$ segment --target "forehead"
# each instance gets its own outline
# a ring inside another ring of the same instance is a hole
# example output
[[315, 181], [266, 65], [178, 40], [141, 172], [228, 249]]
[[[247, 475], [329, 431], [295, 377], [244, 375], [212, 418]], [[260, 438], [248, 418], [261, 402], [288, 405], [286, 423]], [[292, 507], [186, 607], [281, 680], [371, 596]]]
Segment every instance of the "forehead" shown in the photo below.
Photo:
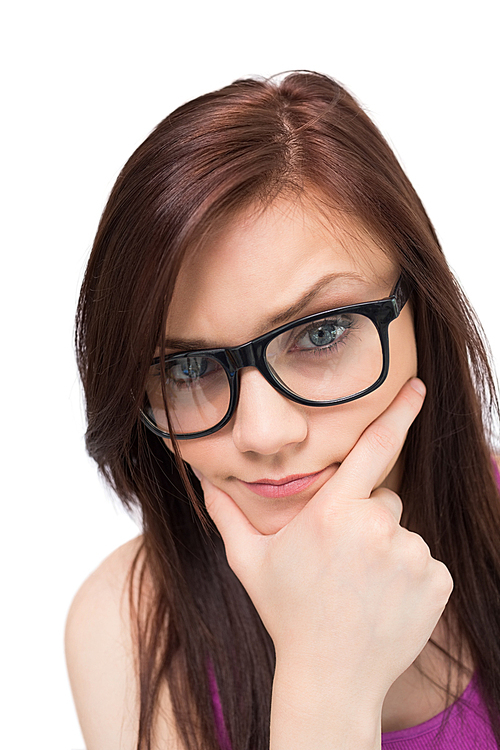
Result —
[[323, 284], [298, 317], [329, 308], [388, 296], [397, 275], [394, 263], [362, 227], [339, 216], [327, 217], [317, 209], [281, 199], [265, 209], [250, 208], [234, 217], [211, 234], [206, 242], [184, 263], [177, 281], [169, 312], [167, 338], [204, 339], [216, 346], [231, 346], [239, 344], [263, 332], [269, 320], [286, 317], [286, 312], [323, 280]]

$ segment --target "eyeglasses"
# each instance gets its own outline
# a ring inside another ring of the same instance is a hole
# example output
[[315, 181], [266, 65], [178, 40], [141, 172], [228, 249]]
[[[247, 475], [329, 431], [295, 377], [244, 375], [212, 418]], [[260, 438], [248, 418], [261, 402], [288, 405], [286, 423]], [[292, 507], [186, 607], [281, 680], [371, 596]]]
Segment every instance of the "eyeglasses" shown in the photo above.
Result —
[[[238, 401], [239, 389], [238, 371], [246, 367], [255, 367], [272, 387], [288, 399], [306, 406], [331, 406], [356, 400], [378, 389], [386, 379], [389, 368], [389, 348], [388, 325], [399, 316], [408, 299], [409, 294], [401, 276], [390, 296], [385, 299], [336, 308], [304, 317], [279, 327], [245, 344], [236, 347], [193, 351], [164, 356], [162, 366], [159, 356], [153, 360], [146, 385], [147, 404], [141, 412], [141, 419], [152, 432], [163, 438], [192, 439], [207, 436], [224, 427], [232, 417]], [[169, 427], [164, 404], [164, 392], [170, 420]]]

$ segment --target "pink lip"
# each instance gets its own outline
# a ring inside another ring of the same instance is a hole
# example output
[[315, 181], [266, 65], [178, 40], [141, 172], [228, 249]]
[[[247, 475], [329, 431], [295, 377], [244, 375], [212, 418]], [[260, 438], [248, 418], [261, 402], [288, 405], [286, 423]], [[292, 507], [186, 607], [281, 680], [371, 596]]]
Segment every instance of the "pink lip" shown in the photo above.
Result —
[[289, 496], [297, 493], [305, 489], [311, 485], [322, 471], [313, 474], [303, 475], [292, 475], [279, 480], [267, 479], [267, 478], [251, 483], [240, 481], [254, 493], [261, 496], [276, 498]]

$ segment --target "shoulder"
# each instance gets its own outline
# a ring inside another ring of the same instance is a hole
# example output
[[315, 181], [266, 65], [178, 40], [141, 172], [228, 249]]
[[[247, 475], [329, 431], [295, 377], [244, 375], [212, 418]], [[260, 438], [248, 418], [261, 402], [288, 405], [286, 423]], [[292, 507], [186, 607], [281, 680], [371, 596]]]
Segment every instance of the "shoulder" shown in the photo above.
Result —
[[[81, 586], [74, 598], [67, 617], [65, 637], [66, 660], [72, 692], [87, 750], [135, 750], [137, 742], [139, 704], [137, 670], [129, 607], [129, 582], [134, 561], [138, 555], [140, 560], [143, 538], [139, 536], [123, 545], [106, 558]], [[176, 750], [174, 733], [165, 726], [161, 729], [164, 746]], [[161, 713], [171, 714], [168, 700]], [[171, 726], [171, 720], [166, 723]]]
[[68, 628], [75, 622], [79, 622], [82, 609], [86, 609], [92, 600], [102, 599], [101, 604], [112, 602], [116, 603], [118, 599], [122, 599], [126, 589], [133, 562], [143, 543], [143, 536], [138, 536], [124, 544], [112, 552], [84, 582], [76, 594], [69, 610], [67, 624]]
[[76, 708], [88, 750], [133, 748], [132, 738], [138, 729], [132, 719], [136, 714], [137, 690], [135, 682], [134, 657], [128, 606], [127, 585], [133, 561], [143, 539], [139, 537], [124, 544], [107, 557], [82, 585], [74, 597], [67, 618], [65, 636], [65, 647], [68, 672]]
[[76, 637], [104, 634], [119, 625], [125, 635], [128, 614], [128, 582], [134, 560], [142, 545], [142, 537], [138, 536], [126, 543], [110, 554], [84, 582], [76, 594], [69, 610], [66, 625], [66, 643], [71, 656], [71, 647]]
[[129, 611], [121, 611], [127, 607], [126, 594], [128, 590], [128, 581], [131, 573], [133, 562], [141, 547], [143, 542], [142, 536], [138, 536], [122, 545], [109, 555], [89, 576], [84, 582], [76, 594], [69, 609], [66, 626], [66, 638], [70, 638], [76, 631], [91, 625], [91, 613], [95, 618], [99, 615], [113, 615], [113, 621], [120, 611], [122, 615], [126, 615]]

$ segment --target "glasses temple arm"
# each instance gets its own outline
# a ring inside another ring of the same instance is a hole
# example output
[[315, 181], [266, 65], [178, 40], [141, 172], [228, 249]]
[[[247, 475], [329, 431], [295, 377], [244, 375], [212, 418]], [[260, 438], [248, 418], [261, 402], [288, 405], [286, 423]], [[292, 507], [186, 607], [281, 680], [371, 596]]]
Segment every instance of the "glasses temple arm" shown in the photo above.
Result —
[[402, 274], [398, 280], [391, 296], [393, 299], [396, 311], [396, 315], [398, 316], [406, 303], [409, 297], [409, 290], [408, 285]]

